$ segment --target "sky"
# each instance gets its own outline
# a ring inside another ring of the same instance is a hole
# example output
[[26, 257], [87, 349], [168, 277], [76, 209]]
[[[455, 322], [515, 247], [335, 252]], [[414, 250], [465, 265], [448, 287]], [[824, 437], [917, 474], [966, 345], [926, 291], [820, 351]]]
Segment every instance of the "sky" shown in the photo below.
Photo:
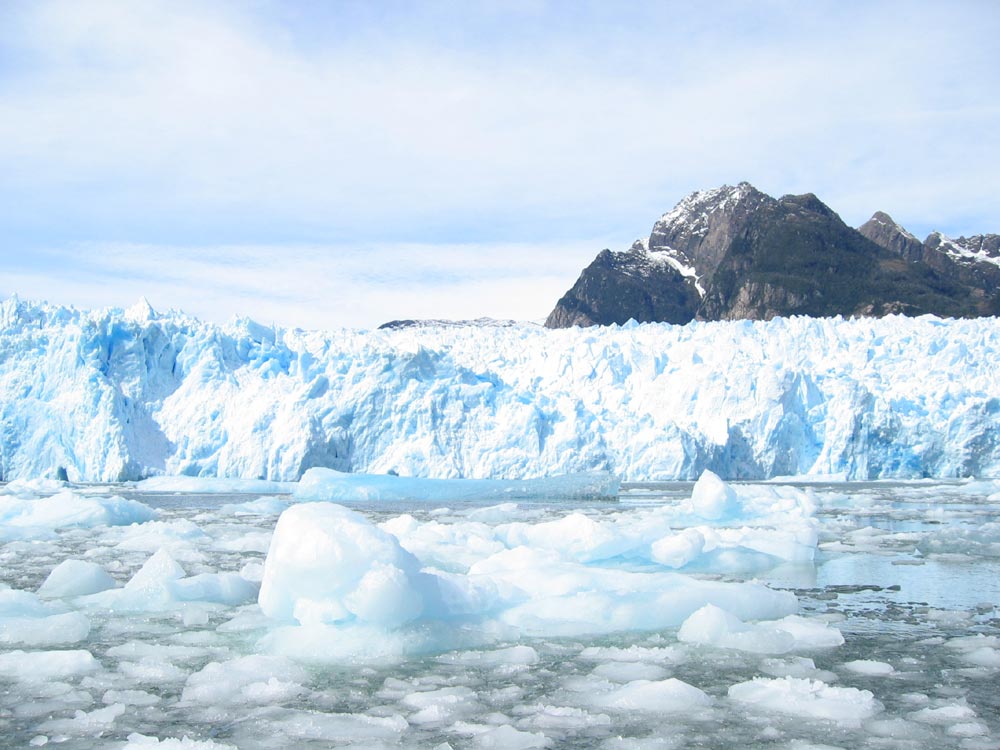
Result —
[[1, 0], [0, 5], [0, 293], [86, 308], [130, 305], [143, 296], [158, 310], [177, 309], [219, 323], [238, 315], [293, 328], [374, 327], [393, 318], [493, 318], [542, 320], [601, 248], [624, 249], [691, 191], [748, 181], [771, 195], [814, 192], [854, 227], [882, 209], [920, 238], [935, 229], [954, 236], [1000, 231], [1000, 66], [996, 58], [1000, 4], [992, 0], [961, 2], [810, 0], [596, 2], [523, 0], [468, 2], [210, 0]]

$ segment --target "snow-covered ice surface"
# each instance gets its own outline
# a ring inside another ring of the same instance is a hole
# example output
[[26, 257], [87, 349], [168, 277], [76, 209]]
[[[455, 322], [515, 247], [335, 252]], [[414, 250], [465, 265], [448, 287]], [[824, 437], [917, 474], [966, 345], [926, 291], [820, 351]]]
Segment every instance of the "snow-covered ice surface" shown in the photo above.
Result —
[[626, 484], [618, 501], [451, 499], [325, 501], [239, 491], [216, 484], [205, 494], [131, 485], [87, 486], [37, 482], [6, 485], [0, 497], [0, 737], [5, 747], [249, 750], [280, 748], [828, 748], [1000, 748], [1000, 481], [837, 482], [728, 484], [707, 473], [698, 483]]
[[9, 299], [0, 304], [0, 479], [136, 480], [160, 474], [293, 482], [313, 467], [429, 478], [521, 479], [606, 470], [627, 481], [694, 480], [707, 468], [727, 479], [759, 479], [789, 475], [838, 475], [851, 479], [1000, 476], [1000, 322], [993, 318], [951, 321], [929, 317], [844, 320], [807, 318], [553, 330], [531, 325], [410, 327], [391, 330], [320, 332], [277, 329], [243, 318], [221, 328], [175, 313], [157, 314], [144, 304], [126, 310], [78, 311]]

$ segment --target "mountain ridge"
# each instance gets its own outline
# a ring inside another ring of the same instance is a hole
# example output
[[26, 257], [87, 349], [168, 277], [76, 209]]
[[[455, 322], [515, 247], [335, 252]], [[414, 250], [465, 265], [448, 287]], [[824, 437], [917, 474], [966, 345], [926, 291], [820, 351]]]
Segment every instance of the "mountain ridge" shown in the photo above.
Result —
[[858, 229], [852, 228], [813, 193], [770, 197], [747, 182], [691, 193], [655, 222], [647, 240], [639, 239], [626, 251], [603, 250], [559, 301], [546, 320], [547, 328], [625, 323], [629, 318], [642, 322], [688, 323], [692, 320], [763, 319], [799, 314], [817, 317], [840, 315], [934, 314], [945, 317], [975, 317], [1000, 313], [1000, 236], [988, 234], [954, 240], [934, 231], [923, 243], [880, 210]]

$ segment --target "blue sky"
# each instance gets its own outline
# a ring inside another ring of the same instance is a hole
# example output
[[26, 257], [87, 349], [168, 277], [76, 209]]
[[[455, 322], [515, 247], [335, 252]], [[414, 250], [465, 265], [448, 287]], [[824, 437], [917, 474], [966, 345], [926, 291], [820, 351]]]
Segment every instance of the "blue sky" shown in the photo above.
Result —
[[0, 292], [85, 307], [124, 306], [145, 295], [157, 309], [176, 308], [219, 322], [238, 314], [298, 327], [372, 326], [398, 317], [543, 317], [602, 247], [625, 248], [686, 193], [746, 179], [772, 195], [813, 191], [854, 226], [883, 209], [920, 237], [935, 228], [953, 235], [1000, 231], [1000, 87], [994, 42], [1000, 35], [1000, 4], [993, 2], [531, 2], [186, 2], [182, 0], [7, 0], [0, 13]]

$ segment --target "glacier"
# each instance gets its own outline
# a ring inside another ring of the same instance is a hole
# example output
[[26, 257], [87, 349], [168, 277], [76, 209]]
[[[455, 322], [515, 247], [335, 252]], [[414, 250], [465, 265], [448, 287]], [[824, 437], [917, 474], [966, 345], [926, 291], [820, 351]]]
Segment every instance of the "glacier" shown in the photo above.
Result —
[[628, 481], [695, 479], [707, 469], [728, 480], [813, 475], [853, 479], [1000, 476], [1000, 372], [996, 366], [1000, 326], [995, 318], [968, 320], [899, 317], [850, 319], [777, 318], [770, 321], [637, 325], [551, 331], [529, 323], [505, 326], [433, 326], [320, 332], [273, 327], [242, 317], [220, 327], [177, 312], [157, 313], [145, 301], [128, 309], [78, 310], [12, 298], [0, 302], [0, 481], [42, 478], [111, 483], [167, 475], [296, 482], [310, 468], [431, 478], [521, 479], [604, 470]]

